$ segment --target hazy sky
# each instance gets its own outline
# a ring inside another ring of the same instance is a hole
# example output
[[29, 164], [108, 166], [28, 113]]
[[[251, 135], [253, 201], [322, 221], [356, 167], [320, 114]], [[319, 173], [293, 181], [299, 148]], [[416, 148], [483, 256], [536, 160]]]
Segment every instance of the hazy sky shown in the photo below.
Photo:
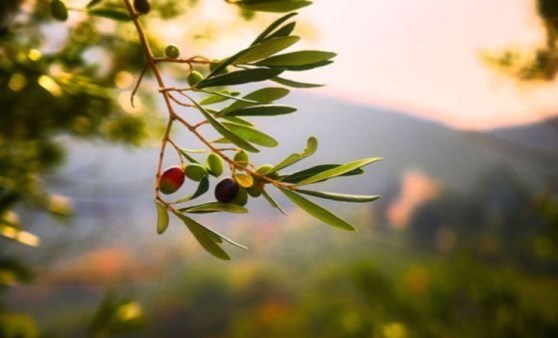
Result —
[[[497, 51], [510, 47], [528, 48], [537, 46], [544, 37], [540, 21], [535, 13], [535, 0], [315, 0], [313, 5], [299, 10], [297, 34], [302, 34], [307, 42], [304, 48], [332, 50], [340, 54], [333, 65], [309, 72], [289, 74], [291, 78], [328, 84], [328, 87], [313, 90], [365, 104], [384, 106], [431, 118], [460, 128], [485, 128], [531, 122], [558, 111], [558, 84], [524, 85], [496, 72], [481, 61], [481, 51]], [[216, 35], [209, 42], [209, 55], [228, 55], [253, 40], [253, 33], [279, 16], [261, 14], [255, 22], [239, 23], [236, 8], [221, 1], [202, 1], [187, 17], [188, 25], [178, 26], [173, 22], [168, 23], [165, 35], [170, 39], [185, 39], [185, 29], [193, 37], [195, 28], [201, 26]], [[187, 44], [195, 51], [203, 48], [190, 39]]]
[[300, 20], [314, 22], [322, 38], [314, 45], [340, 52], [334, 65], [303, 75], [330, 84], [326, 92], [363, 103], [382, 105], [437, 119], [457, 127], [480, 128], [521, 123], [534, 120], [558, 110], [558, 86], [549, 84], [534, 86], [521, 85], [495, 72], [482, 63], [479, 54], [484, 50], [494, 51], [513, 46], [525, 47], [534, 46], [543, 38], [541, 25], [535, 14], [535, 0], [346, 0], [316, 0], [314, 5], [301, 10]]

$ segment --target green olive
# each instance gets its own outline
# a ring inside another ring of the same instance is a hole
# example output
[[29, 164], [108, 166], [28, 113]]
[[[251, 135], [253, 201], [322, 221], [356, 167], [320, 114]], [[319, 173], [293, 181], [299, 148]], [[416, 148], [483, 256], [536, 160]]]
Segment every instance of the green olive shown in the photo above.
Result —
[[246, 204], [248, 200], [248, 196], [247, 189], [244, 188], [239, 186], [236, 194], [232, 200], [231, 199], [231, 203], [238, 204], [236, 205], [242, 206], [246, 205]]
[[271, 179], [275, 179], [279, 178], [279, 174], [276, 172], [272, 172], [270, 175], [270, 173], [274, 166], [270, 164], [265, 164], [257, 168], [256, 172]]
[[264, 183], [261, 182], [256, 180], [254, 184], [251, 187], [247, 188], [247, 191], [250, 196], [254, 197], [258, 197], [262, 194], [264, 187]]
[[203, 75], [197, 71], [193, 71], [188, 75], [187, 80], [188, 84], [193, 87], [200, 82], [200, 81], [204, 79]]
[[179, 48], [175, 45], [171, 44], [172, 45], [168, 45], [165, 49], [165, 55], [169, 58], [170, 58], [174, 59], [179, 57], [180, 53], [180, 52]]
[[186, 176], [187, 177], [192, 180], [198, 182], [202, 180], [203, 178], [207, 176], [207, 171], [205, 167], [201, 165], [197, 164], [190, 164], [185, 167], [185, 168], [184, 172]]
[[206, 163], [206, 165], [208, 169], [210, 174], [216, 177], [219, 177], [223, 172], [224, 166], [223, 161], [221, 157], [215, 153], [210, 153], [207, 158]]
[[245, 151], [241, 150], [236, 153], [235, 154], [233, 159], [236, 162], [242, 167], [246, 167], [248, 165], [249, 161], [249, 157], [247, 153]]

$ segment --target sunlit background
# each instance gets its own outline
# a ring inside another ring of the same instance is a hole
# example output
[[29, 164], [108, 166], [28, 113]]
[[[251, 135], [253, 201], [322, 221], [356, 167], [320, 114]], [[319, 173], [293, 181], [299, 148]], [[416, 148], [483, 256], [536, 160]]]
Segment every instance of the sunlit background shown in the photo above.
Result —
[[[289, 215], [284, 216], [259, 199], [249, 200], [250, 215], [202, 215], [197, 219], [249, 247], [247, 251], [227, 246], [233, 261], [221, 262], [203, 250], [183, 224], [174, 220], [166, 234], [156, 236], [152, 189], [162, 127], [155, 117], [165, 117], [165, 110], [158, 98], [152, 103], [148, 93], [157, 89], [152, 77], [142, 83], [134, 109], [128, 102], [139, 68], [110, 58], [110, 49], [90, 48], [83, 53], [87, 64], [108, 77], [112, 93], [126, 118], [144, 118], [153, 125], [141, 147], [75, 137], [92, 122], [78, 120], [71, 131], [55, 138], [70, 150], [61, 169], [41, 176], [53, 195], [48, 209], [62, 215], [73, 206], [74, 214], [60, 222], [23, 204], [16, 209], [27, 232], [5, 233], [0, 251], [25, 258], [37, 276], [31, 284], [3, 283], [13, 285], [2, 294], [2, 306], [19, 316], [32, 316], [45, 337], [84, 337], [100, 304], [117, 312], [106, 314], [124, 322], [138, 320], [143, 328], [121, 334], [132, 337], [542, 337], [558, 337], [558, 199], [556, 193], [558, 88], [553, 81], [520, 81], [485, 61], [510, 47], [527, 52], [545, 43], [545, 29], [534, 0], [424, 0], [416, 2], [397, 0], [315, 0], [313, 5], [299, 10], [295, 33], [303, 37], [302, 48], [334, 51], [339, 54], [331, 66], [292, 75], [293, 80], [327, 84], [321, 88], [294, 91], [283, 103], [299, 107], [297, 114], [257, 122], [261, 129], [280, 140], [280, 147], [251, 157], [255, 163], [275, 163], [290, 153], [302, 150], [309, 134], [321, 140], [317, 154], [292, 170], [323, 163], [339, 163], [370, 156], [382, 156], [384, 160], [367, 168], [366, 174], [323, 183], [323, 190], [383, 196], [372, 204], [320, 203], [357, 225], [358, 233], [349, 233], [321, 224], [274, 193]], [[170, 20], [154, 19], [146, 26], [159, 48], [171, 42], [181, 47], [181, 54], [223, 58], [248, 45], [277, 14], [239, 15], [238, 9], [223, 1], [207, 0], [181, 3], [184, 14]], [[83, 12], [72, 11], [67, 22], [44, 24], [45, 41], [27, 56], [38, 59], [56, 51], [70, 37], [88, 34], [70, 29], [83, 20]], [[51, 77], [77, 82], [63, 65], [54, 65], [37, 83], [54, 97], [64, 91]], [[135, 39], [134, 28], [102, 19], [96, 29]], [[0, 92], [0, 98], [25, 92], [26, 79], [9, 74], [8, 90]], [[179, 86], [184, 80], [183, 67], [163, 67], [168, 81]], [[197, 146], [185, 129], [174, 134], [180, 144]], [[187, 194], [196, 187], [186, 184], [175, 197]], [[79, 9], [89, 1], [66, 1]], [[27, 246], [4, 246], [13, 238]], [[199, 119], [192, 111], [185, 110], [184, 117]], [[30, 11], [35, 1], [26, 1], [22, 7]], [[164, 165], [177, 164], [170, 153]], [[115, 63], [121, 67], [115, 74], [110, 73]], [[0, 310], [0, 325], [8, 320]], [[111, 135], [107, 138], [119, 141], [120, 134]], [[240, 87], [248, 93], [255, 86]]]

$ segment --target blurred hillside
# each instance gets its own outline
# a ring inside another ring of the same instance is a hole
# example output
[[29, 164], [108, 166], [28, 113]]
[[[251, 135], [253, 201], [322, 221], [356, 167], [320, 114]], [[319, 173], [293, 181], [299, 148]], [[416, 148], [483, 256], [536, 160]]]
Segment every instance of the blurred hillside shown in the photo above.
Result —
[[[551, 310], [556, 294], [555, 260], [548, 261], [548, 238], [543, 236], [547, 227], [532, 205], [532, 197], [547, 187], [555, 171], [486, 142], [482, 136], [452, 129], [443, 125], [382, 109], [354, 105], [324, 97], [298, 94], [290, 101], [301, 110], [270, 125], [261, 118], [261, 128], [281, 141], [278, 157], [301, 149], [308, 135], [317, 135], [324, 148], [297, 169], [320, 163], [334, 163], [367, 156], [384, 156], [361, 180], [342, 179], [339, 183], [322, 183], [325, 191], [383, 195], [382, 201], [359, 207], [335, 208], [358, 227], [359, 233], [346, 233], [315, 222], [276, 195], [290, 216], [283, 216], [259, 201], [252, 215], [200, 217], [206, 224], [249, 246], [250, 251], [231, 250], [233, 262], [218, 262], [202, 251], [181, 224], [175, 223], [164, 236], [155, 235], [155, 214], [151, 196], [157, 148], [139, 149], [109, 147], [105, 144], [73, 143], [71, 155], [63, 172], [47, 180], [54, 191], [74, 198], [77, 214], [67, 226], [55, 226], [45, 216], [25, 213], [23, 221], [44, 238], [41, 247], [34, 249], [15, 248], [43, 272], [36, 285], [17, 287], [9, 293], [9, 303], [14, 309], [35, 314], [46, 329], [62, 336], [79, 336], [81, 325], [108, 286], [117, 286], [137, 295], [150, 311], [151, 325], [142, 335], [149, 338], [156, 332], [166, 337], [277, 337], [363, 337], [374, 331], [373, 337], [522, 337], [531, 328], [537, 337], [549, 337], [558, 330], [556, 309]], [[546, 124], [486, 132], [516, 142], [529, 142], [529, 146], [547, 145], [540, 128], [546, 130]], [[254, 162], [273, 163], [273, 158], [260, 156]], [[468, 321], [476, 324], [465, 329]]]

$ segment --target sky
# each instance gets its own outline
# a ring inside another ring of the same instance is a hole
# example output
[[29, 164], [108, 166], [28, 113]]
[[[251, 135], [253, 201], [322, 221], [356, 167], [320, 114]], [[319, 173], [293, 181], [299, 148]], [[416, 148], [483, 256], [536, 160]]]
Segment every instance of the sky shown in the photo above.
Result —
[[361, 103], [400, 109], [420, 116], [434, 119], [459, 128], [480, 129], [527, 123], [558, 111], [558, 88], [557, 84], [522, 85], [495, 71], [482, 62], [480, 55], [482, 51], [496, 51], [511, 47], [527, 48], [537, 46], [545, 35], [535, 11], [535, 0], [422, 0], [418, 1], [400, 0], [353, 0], [340, 2], [335, 0], [317, 0], [314, 5], [302, 10], [300, 20], [309, 20], [316, 25], [321, 37], [315, 46], [339, 52], [336, 63], [325, 71], [310, 73], [311, 80], [330, 84], [323, 92]]
[[[529, 50], [541, 44], [545, 36], [540, 21], [536, 15], [535, 0], [344, 0], [315, 0], [313, 5], [299, 10], [298, 25], [295, 34], [300, 34], [304, 39], [297, 45], [305, 48], [336, 51], [338, 55], [333, 65], [308, 72], [288, 75], [294, 79], [327, 84], [327, 87], [312, 90], [320, 94], [338, 97], [352, 102], [402, 111], [463, 129], [483, 129], [529, 123], [549, 116], [558, 111], [558, 85], [552, 83], [522, 84], [488, 67], [481, 59], [482, 52], [497, 52], [512, 47]], [[184, 40], [184, 30], [189, 31], [191, 36], [203, 34], [213, 32], [214, 38], [209, 41], [209, 55], [229, 55], [253, 40], [253, 35], [278, 16], [274, 14], [261, 14], [252, 22], [239, 22], [235, 7], [218, 0], [201, 2], [188, 16], [188, 25], [178, 27], [170, 22], [164, 36]], [[187, 42], [194, 51], [198, 46], [191, 40]]]

